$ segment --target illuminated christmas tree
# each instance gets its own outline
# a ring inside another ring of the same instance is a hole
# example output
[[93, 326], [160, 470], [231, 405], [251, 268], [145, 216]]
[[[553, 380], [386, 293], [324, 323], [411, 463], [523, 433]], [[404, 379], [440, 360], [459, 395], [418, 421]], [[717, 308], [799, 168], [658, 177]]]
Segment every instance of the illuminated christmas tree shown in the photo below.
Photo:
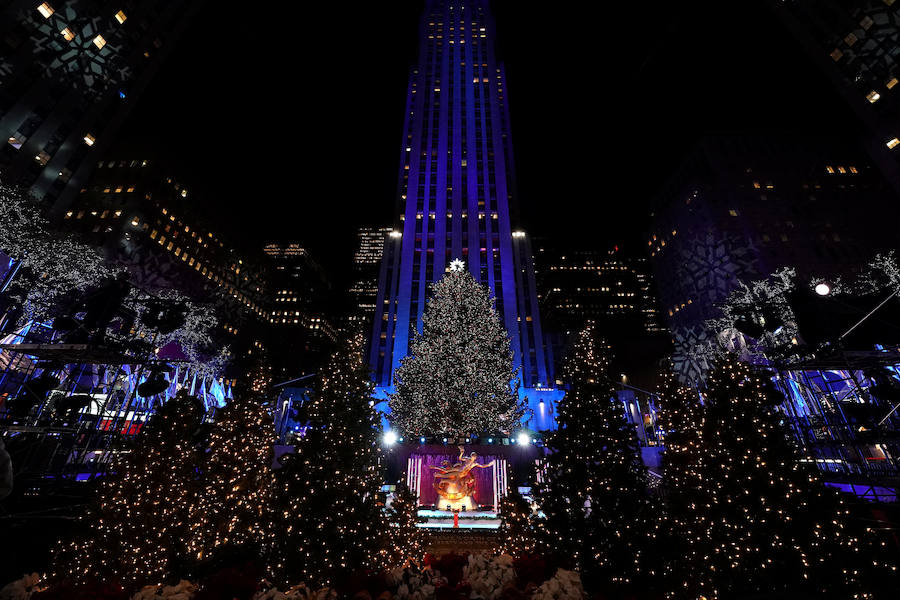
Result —
[[418, 515], [418, 498], [408, 487], [405, 483], [399, 483], [386, 516], [389, 527], [389, 537], [383, 549], [383, 563], [386, 568], [391, 569], [404, 566], [411, 563], [420, 564], [425, 554], [425, 536], [423, 530], [417, 525], [425, 520]]
[[722, 359], [709, 378], [702, 413], [688, 417], [700, 423], [699, 436], [688, 424], [687, 433], [668, 447], [670, 469], [666, 474], [670, 491], [669, 512], [676, 525], [677, 543], [688, 551], [673, 573], [684, 575], [672, 587], [673, 598], [732, 598], [744, 594], [804, 594], [827, 598], [872, 598], [872, 588], [889, 583], [894, 572], [885, 562], [885, 550], [878, 551], [870, 534], [850, 520], [848, 507], [836, 491], [824, 486], [815, 468], [802, 461], [775, 407], [782, 399], [771, 385], [753, 373], [749, 366], [730, 356]]
[[70, 306], [80, 294], [99, 285], [120, 270], [107, 264], [100, 250], [83, 242], [74, 234], [52, 230], [37, 201], [24, 189], [0, 183], [0, 251], [19, 263], [20, 269], [2, 295], [14, 300], [20, 311], [19, 320], [44, 319], [56, 316]]
[[379, 465], [381, 428], [377, 414], [371, 403], [372, 386], [363, 357], [363, 339], [360, 333], [349, 338], [330, 359], [320, 375], [315, 397], [309, 411], [311, 426], [297, 445], [295, 454], [284, 457], [284, 468], [279, 471], [277, 551], [273, 567], [279, 578], [290, 583], [304, 582], [319, 585], [330, 585], [352, 570], [378, 566], [385, 537], [384, 517], [376, 500], [382, 481]]
[[668, 543], [664, 546], [669, 552], [664, 558], [667, 587], [678, 592], [679, 597], [699, 598], [699, 591], [694, 584], [702, 575], [694, 570], [704, 568], [702, 559], [704, 548], [697, 548], [697, 540], [688, 534], [708, 527], [708, 513], [697, 508], [706, 504], [703, 488], [702, 473], [705, 466], [706, 454], [701, 437], [704, 412], [698, 391], [679, 384], [672, 370], [663, 374], [659, 394], [661, 401], [660, 424], [665, 433], [665, 452], [663, 456], [663, 471], [665, 475], [664, 497], [666, 498], [665, 531]]
[[650, 584], [655, 567], [648, 554], [655, 543], [656, 524], [648, 491], [646, 470], [641, 460], [635, 428], [626, 421], [622, 404], [616, 399], [615, 388], [608, 377], [606, 347], [593, 324], [589, 324], [579, 335], [565, 370], [571, 385], [559, 407], [558, 429], [547, 437], [548, 454], [540, 466], [540, 476], [536, 488], [536, 500], [546, 517], [541, 524], [543, 543], [561, 559], [570, 558], [582, 573], [587, 587], [613, 592]]
[[516, 558], [536, 554], [538, 544], [537, 539], [536, 519], [529, 502], [516, 491], [512, 491], [500, 501], [500, 511], [501, 524], [498, 532], [499, 540], [497, 552], [501, 554], [508, 554]]
[[236, 398], [217, 414], [217, 421], [209, 434], [209, 449], [203, 465], [203, 489], [191, 513], [191, 536], [188, 542], [189, 555], [201, 562], [226, 550], [239, 550], [247, 554], [265, 557], [269, 553], [273, 526], [272, 501], [274, 478], [272, 466], [275, 438], [271, 417], [258, 399], [250, 397], [246, 399]]
[[161, 582], [170, 575], [179, 574], [185, 559], [187, 541], [190, 537], [189, 512], [197, 500], [197, 473], [198, 459], [192, 437], [198, 426], [202, 411], [198, 399], [180, 393], [159, 409], [140, 436], [134, 449], [120, 455], [114, 466], [114, 473], [103, 482], [96, 503], [87, 514], [88, 530], [85, 537], [60, 548], [55, 558], [55, 577], [81, 583], [103, 581], [118, 582], [128, 588]]
[[396, 391], [389, 400], [392, 424], [406, 435], [443, 434], [458, 436], [475, 433], [509, 431], [518, 425], [525, 412], [525, 404], [518, 399], [518, 375], [514, 368], [508, 333], [498, 318], [488, 289], [477, 282], [460, 261], [453, 262], [447, 275], [433, 286], [433, 296], [424, 310], [422, 334], [413, 339], [409, 356], [403, 359], [395, 374]]

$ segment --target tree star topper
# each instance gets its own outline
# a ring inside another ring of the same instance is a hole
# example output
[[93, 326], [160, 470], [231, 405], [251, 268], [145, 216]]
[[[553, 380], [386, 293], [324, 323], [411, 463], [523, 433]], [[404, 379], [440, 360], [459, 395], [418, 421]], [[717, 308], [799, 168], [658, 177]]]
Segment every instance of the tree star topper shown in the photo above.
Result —
[[465, 262], [458, 258], [450, 262], [449, 268], [451, 272], [460, 272], [465, 270]]

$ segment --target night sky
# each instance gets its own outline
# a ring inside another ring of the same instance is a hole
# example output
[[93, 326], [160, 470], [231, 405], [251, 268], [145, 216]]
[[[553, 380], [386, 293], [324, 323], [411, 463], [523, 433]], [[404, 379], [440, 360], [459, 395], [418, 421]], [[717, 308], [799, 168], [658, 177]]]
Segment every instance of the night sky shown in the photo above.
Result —
[[[248, 5], [207, 2], [133, 112], [121, 136], [119, 150], [166, 158], [198, 192], [191, 195], [222, 229], [252, 249], [267, 241], [298, 241], [308, 246], [342, 286], [349, 272], [356, 226], [392, 224], [407, 74], [415, 58], [420, 1], [397, 0], [379, 3], [287, 3]], [[636, 246], [648, 223], [648, 200], [702, 133], [770, 130], [846, 134], [856, 126], [852, 116], [763, 2], [632, 3], [552, 3], [529, 3], [495, 0], [499, 54], [507, 67], [512, 133], [516, 154], [522, 223], [531, 234], [581, 240], [585, 246]]]

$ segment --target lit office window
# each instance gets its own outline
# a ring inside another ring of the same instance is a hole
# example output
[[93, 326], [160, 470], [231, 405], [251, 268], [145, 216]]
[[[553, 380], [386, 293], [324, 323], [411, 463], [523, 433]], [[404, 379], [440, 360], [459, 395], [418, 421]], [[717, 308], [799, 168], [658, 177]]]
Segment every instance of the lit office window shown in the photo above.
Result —
[[125, 14], [121, 9], [120, 11], [119, 11], [115, 14], [115, 18], [119, 24], [123, 24], [127, 18]]
[[37, 8], [38, 12], [45, 18], [49, 18], [56, 11], [46, 2], [40, 4]]
[[875, 103], [876, 102], [880, 99], [880, 95], [877, 91], [873, 90], [866, 95], [867, 100], [871, 103]]
[[98, 34], [93, 40], [93, 42], [98, 49], [102, 49], [106, 44], [106, 40], [102, 37], [104, 36]]
[[85, 144], [89, 146], [93, 146], [95, 142], [96, 138], [91, 134], [89, 133], [84, 136], [83, 140]]
[[68, 27], [65, 27], [65, 28], [61, 30], [61, 35], [68, 41], [72, 41], [70, 40], [74, 39], [75, 35]]
[[899, 144], [900, 144], [900, 139], [899, 139], [895, 137], [890, 140], [886, 142], [886, 144], [889, 149], [893, 149], [895, 147]]
[[20, 149], [26, 140], [25, 136], [18, 132], [16, 132], [8, 138], [8, 143], [17, 150]]
[[891, 89], [896, 86], [898, 82], [900, 82], [895, 76], [888, 81], [885, 84], [888, 89]]

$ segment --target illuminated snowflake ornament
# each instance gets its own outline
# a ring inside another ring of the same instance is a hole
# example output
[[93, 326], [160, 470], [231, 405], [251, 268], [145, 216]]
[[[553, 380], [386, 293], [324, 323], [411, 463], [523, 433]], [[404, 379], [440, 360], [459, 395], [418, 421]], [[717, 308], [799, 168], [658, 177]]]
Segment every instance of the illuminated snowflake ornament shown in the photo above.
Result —
[[457, 258], [450, 262], [449, 268], [451, 272], [461, 272], [465, 270], [465, 262], [462, 260]]

